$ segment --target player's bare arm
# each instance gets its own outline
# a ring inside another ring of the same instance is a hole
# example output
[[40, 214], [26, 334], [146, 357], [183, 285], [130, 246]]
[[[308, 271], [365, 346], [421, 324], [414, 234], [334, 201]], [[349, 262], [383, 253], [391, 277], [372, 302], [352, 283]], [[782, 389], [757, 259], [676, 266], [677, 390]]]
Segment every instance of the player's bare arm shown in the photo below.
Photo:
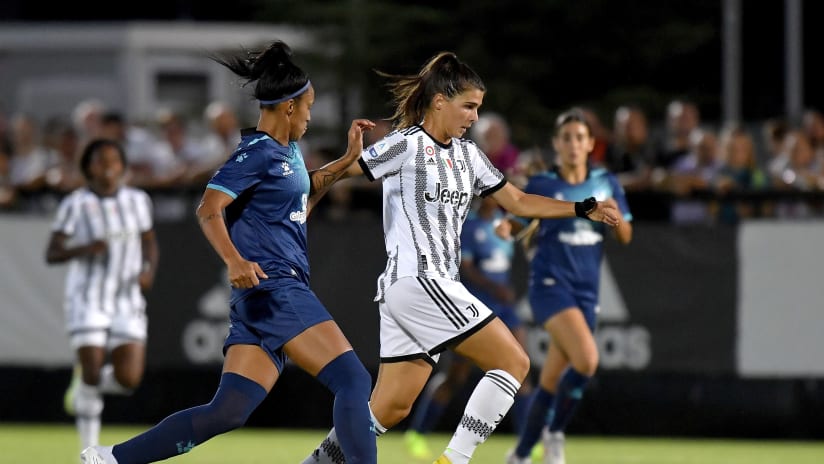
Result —
[[207, 239], [227, 266], [228, 275], [231, 285], [237, 288], [250, 288], [259, 284], [259, 278], [269, 278], [257, 263], [248, 261], [241, 256], [232, 242], [222, 215], [224, 208], [233, 201], [232, 197], [225, 193], [214, 189], [206, 189], [206, 190], [196, 212], [200, 226]]
[[309, 172], [310, 180], [310, 189], [308, 207], [308, 214], [312, 209], [334, 183], [343, 178], [347, 170], [360, 156], [363, 149], [363, 144], [362, 140], [363, 132], [374, 128], [375, 124], [371, 121], [364, 119], [357, 119], [353, 121], [348, 133], [348, 144], [346, 152], [338, 159], [329, 163], [318, 169]]
[[85, 256], [91, 256], [107, 252], [108, 247], [106, 242], [101, 240], [92, 242], [88, 244], [74, 247], [67, 247], [66, 243], [69, 237], [61, 232], [54, 232], [51, 236], [46, 252], [46, 262], [49, 264], [55, 264], [65, 262], [76, 257]]
[[139, 278], [139, 283], [142, 290], [147, 291], [152, 287], [158, 266], [159, 260], [159, 248], [157, 242], [156, 235], [153, 229], [141, 233], [142, 266]]
[[[510, 213], [523, 217], [552, 219], [572, 217], [576, 216], [575, 202], [563, 201], [538, 195], [527, 194], [508, 182], [502, 188], [492, 194], [493, 198]], [[615, 207], [603, 202], [596, 202], [595, 206], [587, 212], [586, 217], [592, 220], [602, 222], [612, 226], [617, 226], [621, 215]]]

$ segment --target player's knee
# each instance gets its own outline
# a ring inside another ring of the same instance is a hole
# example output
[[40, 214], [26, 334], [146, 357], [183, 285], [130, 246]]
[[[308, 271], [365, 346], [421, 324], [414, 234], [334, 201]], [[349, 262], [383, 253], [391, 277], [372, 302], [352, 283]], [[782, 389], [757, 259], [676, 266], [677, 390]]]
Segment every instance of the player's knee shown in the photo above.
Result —
[[142, 372], [130, 371], [115, 371], [115, 380], [124, 388], [130, 390], [134, 390], [140, 385], [142, 378]]
[[597, 352], [593, 352], [580, 357], [579, 359], [576, 359], [571, 362], [573, 368], [578, 372], [585, 376], [592, 377], [595, 373], [597, 369], [599, 361], [599, 357]]
[[521, 383], [523, 383], [529, 373], [530, 365], [530, 360], [527, 354], [522, 350], [517, 350], [519, 351], [512, 355], [507, 367], [503, 370], [505, 370]]

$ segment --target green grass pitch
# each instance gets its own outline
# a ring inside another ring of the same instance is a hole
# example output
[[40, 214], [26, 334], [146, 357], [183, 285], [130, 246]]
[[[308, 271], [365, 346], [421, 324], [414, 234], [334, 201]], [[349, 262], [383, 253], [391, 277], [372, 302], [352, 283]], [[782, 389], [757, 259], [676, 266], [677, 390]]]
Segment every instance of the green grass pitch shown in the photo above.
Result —
[[[599, 437], [588, 436], [584, 437], [567, 437], [567, 464], [824, 464], [824, 442], [814, 442], [670, 439]], [[326, 434], [320, 430], [300, 430], [245, 428], [217, 437], [186, 454], [169, 461], [178, 464], [298, 464]], [[74, 428], [68, 424], [16, 424], [0, 423], [0, 464], [77, 464], [79, 450]], [[428, 464], [432, 462], [412, 459], [405, 453], [401, 432], [390, 432], [378, 440], [379, 463]], [[495, 435], [477, 450], [472, 464], [503, 464], [503, 455], [514, 444], [515, 436], [501, 434]], [[101, 440], [108, 444], [126, 439], [142, 431], [146, 427], [104, 426]], [[428, 440], [433, 450], [441, 450], [450, 438], [447, 434], [434, 434]]]

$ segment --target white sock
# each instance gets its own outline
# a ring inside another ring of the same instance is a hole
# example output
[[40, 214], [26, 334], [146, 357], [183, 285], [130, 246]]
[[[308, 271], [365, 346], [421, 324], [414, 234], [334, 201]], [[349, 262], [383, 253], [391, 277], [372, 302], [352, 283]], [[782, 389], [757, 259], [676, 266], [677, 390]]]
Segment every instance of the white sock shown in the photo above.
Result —
[[103, 408], [103, 402], [98, 386], [88, 385], [81, 381], [78, 387], [75, 403], [76, 411], [76, 423], [81, 445], [81, 449], [85, 449], [86, 447], [98, 445], [101, 425], [101, 415]]
[[463, 416], [444, 454], [454, 464], [468, 464], [476, 448], [488, 438], [506, 414], [514, 402], [514, 396], [521, 385], [512, 375], [502, 370], [497, 369], [488, 371], [475, 388], [467, 403]]
[[[308, 457], [300, 464], [345, 464], [345, 459], [336, 435], [335, 428], [332, 428], [327, 436], [316, 450]], [[381, 425], [373, 413], [370, 406], [370, 414], [376, 436], [379, 437], [388, 430], [387, 428]]]
[[100, 375], [100, 383], [99, 388], [101, 393], [105, 394], [122, 395], [129, 395], [133, 393], [133, 390], [126, 388], [118, 382], [114, 374], [114, 367], [110, 364], [106, 364], [101, 368]]

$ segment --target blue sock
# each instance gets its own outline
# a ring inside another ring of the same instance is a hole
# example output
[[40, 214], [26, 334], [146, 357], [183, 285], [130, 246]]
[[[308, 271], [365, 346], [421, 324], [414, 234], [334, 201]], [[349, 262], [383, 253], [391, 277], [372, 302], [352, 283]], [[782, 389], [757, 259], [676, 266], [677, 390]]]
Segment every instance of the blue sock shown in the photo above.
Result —
[[535, 392], [532, 394], [525, 422], [515, 452], [518, 457], [526, 457], [530, 455], [532, 449], [539, 439], [543, 428], [546, 424], [546, 418], [554, 398], [553, 394], [539, 386], [535, 387]]
[[581, 374], [570, 367], [566, 371], [560, 380], [555, 400], [552, 409], [552, 414], [548, 421], [550, 431], [553, 432], [565, 430], [572, 417], [577, 406], [582, 398], [584, 389], [589, 381], [590, 377]]
[[263, 387], [251, 380], [233, 373], [223, 373], [220, 384], [214, 397], [210, 403], [181, 411], [169, 416], [150, 430], [114, 447], [112, 452], [119, 464], [143, 464], [163, 460], [189, 451], [196, 446], [219, 434], [227, 432], [243, 425], [254, 410], [265, 398], [267, 393]]
[[513, 426], [513, 429], [515, 433], [520, 435], [525, 426], [527, 417], [530, 400], [531, 396], [529, 395], [518, 392], [514, 397], [514, 403], [510, 410], [510, 414]]
[[371, 388], [371, 377], [353, 351], [347, 351], [336, 358], [324, 367], [317, 375], [317, 379], [328, 388], [335, 396], [333, 411], [333, 422], [340, 446], [347, 464], [375, 464], [377, 460], [376, 437], [368, 404]]

